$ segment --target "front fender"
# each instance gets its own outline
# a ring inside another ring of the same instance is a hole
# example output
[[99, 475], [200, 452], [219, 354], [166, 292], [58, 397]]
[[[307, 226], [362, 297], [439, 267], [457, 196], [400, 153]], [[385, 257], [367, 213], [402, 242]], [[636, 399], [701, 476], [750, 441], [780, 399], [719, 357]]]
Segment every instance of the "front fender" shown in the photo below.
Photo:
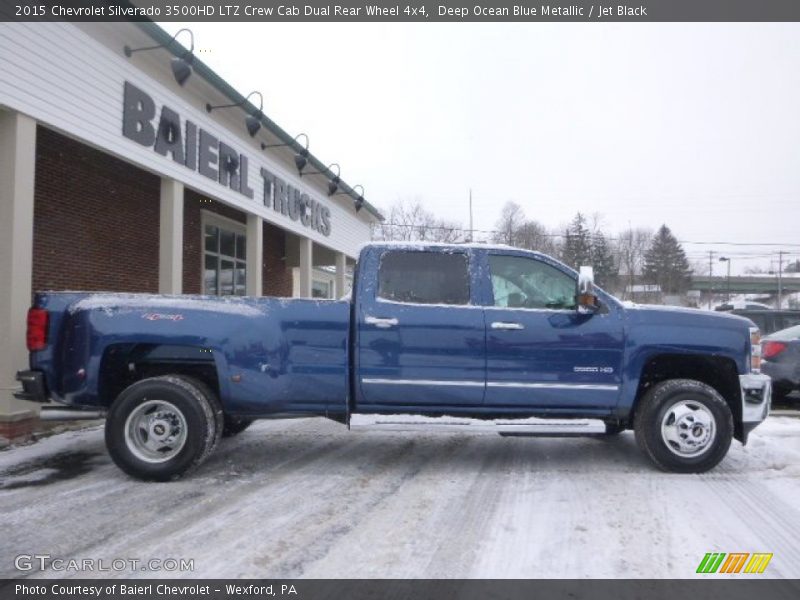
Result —
[[728, 318], [720, 319], [698, 312], [649, 309], [626, 309], [626, 346], [623, 388], [618, 407], [619, 416], [627, 416], [634, 406], [642, 374], [649, 361], [660, 355], [672, 355], [722, 358], [732, 361], [739, 375], [749, 373], [750, 334], [748, 321]]

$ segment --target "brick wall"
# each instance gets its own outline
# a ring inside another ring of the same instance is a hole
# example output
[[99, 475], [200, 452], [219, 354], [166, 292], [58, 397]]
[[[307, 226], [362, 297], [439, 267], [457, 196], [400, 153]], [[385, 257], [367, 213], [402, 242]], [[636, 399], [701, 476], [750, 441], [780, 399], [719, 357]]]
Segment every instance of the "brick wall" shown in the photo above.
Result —
[[[158, 293], [160, 182], [159, 177], [41, 126], [37, 129], [37, 155], [34, 212], [34, 239], [33, 290], [72, 290]], [[246, 214], [188, 189], [185, 193], [184, 216], [183, 291], [188, 294], [202, 293], [201, 277], [203, 254], [201, 230], [201, 210], [206, 210], [245, 224]], [[265, 295], [292, 296], [292, 272], [285, 264], [285, 233], [280, 228], [265, 223], [264, 238], [263, 290]]]
[[33, 290], [65, 290], [158, 292], [159, 210], [160, 181], [158, 177], [115, 158], [40, 126], [37, 130], [37, 155], [34, 202]]
[[285, 231], [269, 223], [264, 223], [264, 236], [263, 295], [272, 296], [291, 297], [293, 292], [293, 280], [292, 269], [286, 265], [285, 255], [286, 251], [286, 235]]

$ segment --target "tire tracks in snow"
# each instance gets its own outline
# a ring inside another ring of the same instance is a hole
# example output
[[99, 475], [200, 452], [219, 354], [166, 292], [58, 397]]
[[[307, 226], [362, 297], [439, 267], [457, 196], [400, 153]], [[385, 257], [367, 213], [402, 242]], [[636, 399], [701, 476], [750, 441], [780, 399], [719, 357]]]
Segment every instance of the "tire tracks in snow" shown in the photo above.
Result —
[[[796, 567], [796, 558], [800, 553], [800, 510], [777, 497], [764, 482], [743, 477], [717, 478], [712, 475], [705, 478], [704, 482], [717, 498], [717, 502], [736, 516], [742, 526], [726, 531], [734, 548], [719, 548], [720, 551], [769, 552], [775, 554], [766, 572], [772, 576], [797, 576]], [[790, 564], [795, 567], [791, 572], [786, 569]]]
[[[195, 558], [196, 573], [120, 573], [116, 576], [295, 577], [691, 577], [704, 552], [764, 551], [776, 554], [765, 575], [798, 577], [795, 559], [800, 548], [800, 509], [795, 507], [800, 488], [796, 468], [798, 425], [778, 420], [756, 430], [752, 448], [735, 447], [716, 471], [702, 475], [679, 475], [657, 472], [639, 455], [630, 432], [611, 440], [582, 439], [508, 438], [479, 434], [368, 431], [348, 433], [339, 425], [319, 418], [292, 421], [259, 422], [241, 436], [223, 442], [204, 466], [185, 479], [168, 484], [142, 483], [121, 474], [102, 451], [102, 431], [93, 430], [9, 452], [28, 459], [13, 461], [14, 454], [1, 456], [4, 472], [23, 473], [34, 463], [43, 465], [60, 452], [95, 453], [90, 470], [48, 484], [0, 491], [0, 510], [5, 518], [2, 568], [11, 567], [10, 549], [70, 558]], [[48, 572], [34, 576], [87, 576], [82, 574]]]

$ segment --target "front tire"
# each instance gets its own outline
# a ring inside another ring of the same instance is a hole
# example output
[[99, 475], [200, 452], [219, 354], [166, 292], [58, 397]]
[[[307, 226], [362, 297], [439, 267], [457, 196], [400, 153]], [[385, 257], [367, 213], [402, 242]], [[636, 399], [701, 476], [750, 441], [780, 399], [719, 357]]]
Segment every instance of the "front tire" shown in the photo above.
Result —
[[201, 382], [187, 377], [173, 376], [162, 376], [141, 380], [126, 388], [115, 400], [108, 414], [105, 430], [106, 445], [113, 461], [126, 473], [142, 480], [167, 481], [179, 478], [201, 464], [214, 448], [222, 432], [221, 412], [213, 392]]
[[656, 384], [644, 396], [637, 407], [634, 423], [635, 438], [641, 450], [662, 470], [681, 473], [703, 473], [715, 467], [727, 454], [733, 435], [733, 418], [730, 408], [724, 398], [712, 387], [699, 381], [684, 379], [673, 379]]

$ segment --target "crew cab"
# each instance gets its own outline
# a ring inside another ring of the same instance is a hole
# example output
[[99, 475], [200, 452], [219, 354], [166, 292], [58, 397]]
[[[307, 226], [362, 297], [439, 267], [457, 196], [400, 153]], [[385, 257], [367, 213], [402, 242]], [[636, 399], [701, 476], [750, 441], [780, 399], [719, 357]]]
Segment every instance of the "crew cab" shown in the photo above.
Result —
[[662, 470], [703, 473], [724, 459], [733, 438], [745, 444], [750, 431], [767, 417], [771, 399], [770, 378], [759, 373], [759, 333], [748, 319], [715, 312], [624, 304], [594, 285], [590, 267], [576, 271], [543, 254], [503, 246], [375, 243], [361, 249], [350, 297], [339, 300], [282, 299], [59, 292], [37, 293], [28, 317], [29, 370], [18, 373], [22, 399], [65, 404], [69, 410], [99, 411], [106, 417], [106, 443], [112, 459], [128, 474], [144, 479], [169, 481], [203, 462], [222, 436], [236, 434], [256, 419], [321, 416], [346, 424], [370, 414], [385, 422], [482, 423], [504, 435], [616, 434], [631, 428], [641, 449]]

